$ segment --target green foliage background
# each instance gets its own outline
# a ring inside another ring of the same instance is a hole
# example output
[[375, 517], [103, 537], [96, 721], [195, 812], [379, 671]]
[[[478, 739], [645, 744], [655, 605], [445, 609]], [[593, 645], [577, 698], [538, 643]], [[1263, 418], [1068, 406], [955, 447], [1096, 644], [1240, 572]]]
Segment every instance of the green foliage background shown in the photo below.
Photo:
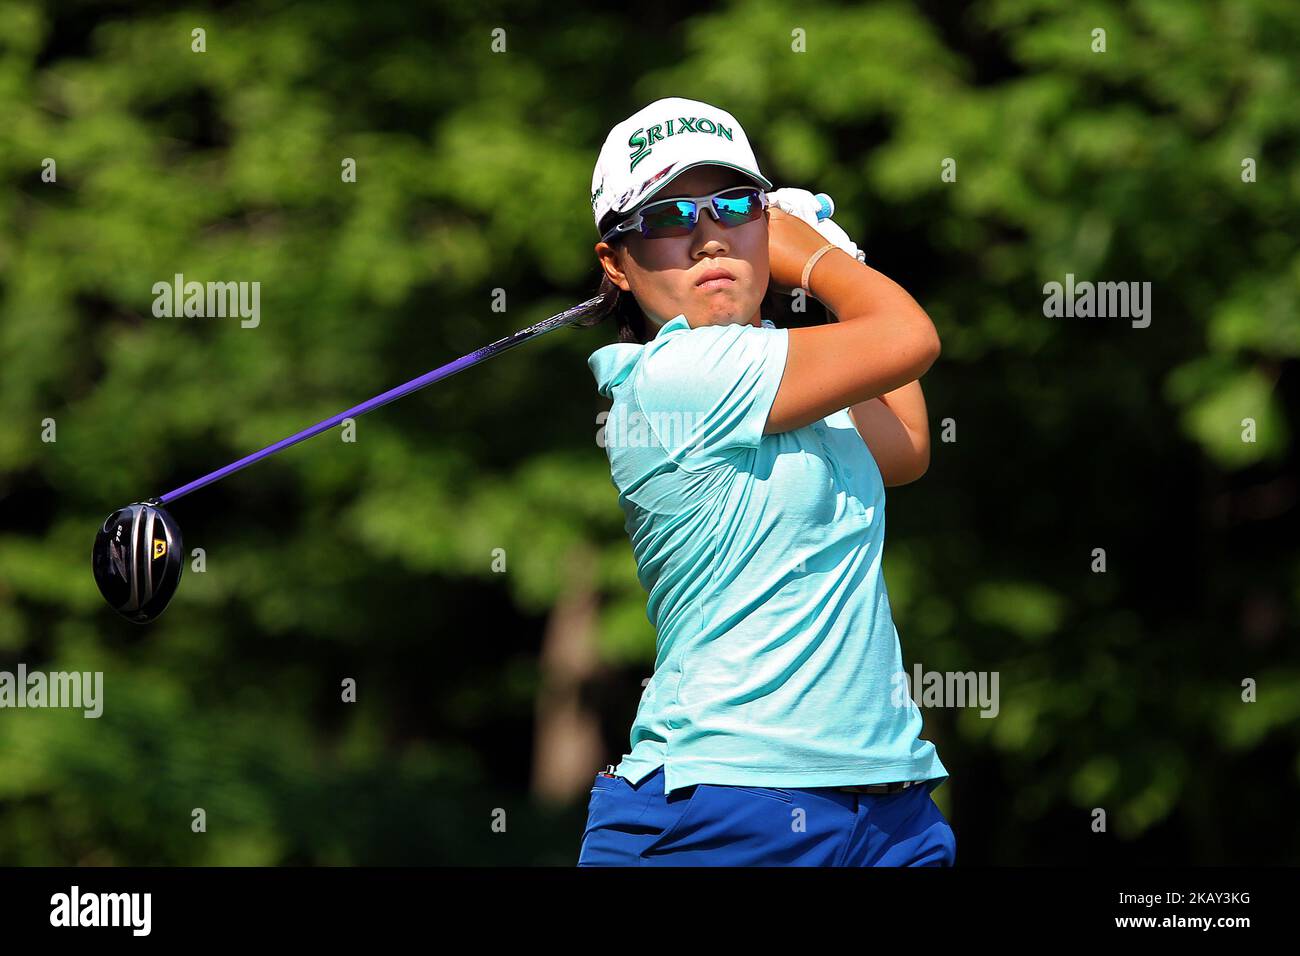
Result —
[[[612, 331], [563, 331], [359, 421], [355, 445], [327, 434], [189, 498], [173, 510], [206, 560], [156, 625], [136, 629], [105, 609], [88, 570], [93, 529], [116, 506], [164, 491], [592, 294], [597, 280], [588, 194], [593, 160], [610, 125], [659, 95], [717, 102], [741, 119], [770, 179], [833, 194], [839, 223], [932, 314], [945, 351], [924, 382], [936, 439], [945, 418], [957, 424], [920, 483], [890, 491], [886, 575], [908, 666], [1000, 673], [1001, 714], [930, 709], [925, 723], [953, 777], [936, 795], [959, 835], [959, 862], [1300, 862], [1294, 812], [1300, 792], [1300, 601], [1295, 430], [1300, 424], [1300, 109], [1300, 7], [1286, 0], [1211, 3], [996, 0], [971, 5], [740, 0], [707, 11], [677, 2], [594, 12], [535, 2], [411, 6], [341, 2], [184, 5], [0, 1], [0, 669], [104, 670], [106, 713], [0, 710], [0, 864], [573, 863], [586, 807], [537, 805], [527, 794], [539, 642], [576, 561], [595, 573], [610, 761], [619, 756], [654, 642], [594, 422], [601, 405], [584, 360]], [[1153, 283], [1153, 324], [1042, 317], [1042, 286], [1065, 277]], [[174, 276], [261, 282], [262, 323], [153, 317], [151, 286]], [[337, 703], [343, 677], [359, 680], [358, 704]], [[207, 809], [209, 833], [190, 833], [191, 808]], [[1094, 807], [1108, 810], [1109, 833], [1090, 832]], [[491, 572], [492, 549], [507, 549], [509, 573]], [[340, 182], [342, 158], [357, 159], [357, 183]], [[507, 834], [490, 831], [493, 808], [508, 810]], [[1089, 571], [1096, 547], [1107, 549], [1107, 574]], [[207, 30], [207, 53], [190, 51], [193, 28]], [[45, 157], [57, 160], [58, 183], [40, 181]], [[1241, 702], [1244, 679], [1258, 681], [1258, 702]], [[508, 292], [506, 314], [490, 309], [494, 288]], [[40, 440], [44, 418], [57, 421], [57, 443]], [[1257, 421], [1257, 441], [1241, 441], [1243, 417]], [[807, 53], [791, 52], [792, 30], [806, 31]], [[1257, 182], [1242, 182], [1243, 158], [1257, 161]]]

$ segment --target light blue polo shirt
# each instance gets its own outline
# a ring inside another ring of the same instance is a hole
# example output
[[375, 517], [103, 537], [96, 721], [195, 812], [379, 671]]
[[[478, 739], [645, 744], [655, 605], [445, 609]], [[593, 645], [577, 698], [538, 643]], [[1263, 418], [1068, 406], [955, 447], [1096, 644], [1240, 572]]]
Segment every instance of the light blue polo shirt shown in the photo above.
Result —
[[698, 783], [787, 787], [819, 787], [947, 777], [933, 744], [920, 738], [922, 715], [897, 677], [905, 671], [881, 567], [885, 527], [885, 493], [879, 469], [845, 409], [797, 430], [764, 436], [763, 429], [786, 365], [788, 330], [737, 324], [692, 328], [680, 314], [645, 345], [618, 343], [598, 349], [588, 359], [600, 393], [614, 400], [603, 436], [641, 583], [648, 592], [647, 615], [657, 634], [654, 674], [643, 691], [626, 753], [615, 772], [634, 783], [664, 765], [665, 792]]

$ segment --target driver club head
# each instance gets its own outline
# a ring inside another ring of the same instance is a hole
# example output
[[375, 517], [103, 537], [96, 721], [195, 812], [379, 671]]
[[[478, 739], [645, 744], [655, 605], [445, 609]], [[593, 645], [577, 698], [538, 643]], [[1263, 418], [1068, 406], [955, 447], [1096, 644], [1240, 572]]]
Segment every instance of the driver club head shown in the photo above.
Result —
[[178, 586], [181, 575], [184, 553], [180, 529], [173, 517], [155, 502], [136, 502], [116, 511], [105, 520], [96, 536], [92, 552], [92, 568], [98, 588], [111, 607], [129, 620], [141, 624], [153, 621], [164, 611]]

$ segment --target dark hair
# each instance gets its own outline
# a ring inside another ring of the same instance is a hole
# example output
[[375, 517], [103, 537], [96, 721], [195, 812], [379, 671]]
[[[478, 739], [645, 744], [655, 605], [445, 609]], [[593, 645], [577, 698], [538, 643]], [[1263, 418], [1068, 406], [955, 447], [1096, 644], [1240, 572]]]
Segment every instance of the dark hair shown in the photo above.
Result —
[[[624, 293], [603, 271], [596, 295], [601, 298], [588, 317], [576, 323], [580, 327], [594, 327], [612, 318], [617, 328], [618, 342], [641, 344], [649, 342], [648, 321], [635, 298], [630, 292]], [[760, 306], [760, 318], [770, 320], [780, 329], [824, 324], [829, 321], [828, 309], [811, 296], [805, 298], [806, 311], [800, 313], [793, 310], [793, 297], [772, 290], [770, 286]], [[621, 237], [609, 243], [614, 247], [623, 241]]]

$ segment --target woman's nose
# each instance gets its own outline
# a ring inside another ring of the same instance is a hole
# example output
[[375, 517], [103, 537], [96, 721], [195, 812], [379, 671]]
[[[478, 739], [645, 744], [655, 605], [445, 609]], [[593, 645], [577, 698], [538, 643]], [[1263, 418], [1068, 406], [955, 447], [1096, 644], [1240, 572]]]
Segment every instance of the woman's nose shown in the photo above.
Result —
[[710, 246], [725, 249], [728, 245], [724, 227], [718, 222], [711, 210], [707, 212], [701, 211], [694, 232], [697, 246], [701, 249]]

